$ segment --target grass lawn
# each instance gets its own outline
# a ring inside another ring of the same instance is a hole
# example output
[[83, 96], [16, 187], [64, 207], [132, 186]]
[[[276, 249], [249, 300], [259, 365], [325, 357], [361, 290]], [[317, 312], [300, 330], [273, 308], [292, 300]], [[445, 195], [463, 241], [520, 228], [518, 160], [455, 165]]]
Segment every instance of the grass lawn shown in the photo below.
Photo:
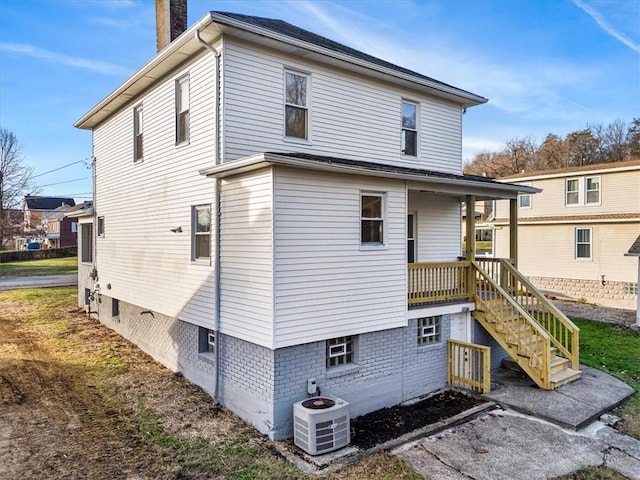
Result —
[[49, 275], [70, 274], [77, 273], [77, 257], [69, 257], [67, 258], [46, 259], [18, 262], [14, 262], [0, 263], [0, 277], [46, 276]]
[[618, 408], [616, 413], [622, 417], [623, 421], [619, 427], [623, 432], [640, 440], [640, 331], [614, 326], [599, 322], [572, 318], [574, 322], [580, 329], [580, 363], [595, 368], [605, 371], [622, 380], [634, 388], [636, 392], [626, 404]]

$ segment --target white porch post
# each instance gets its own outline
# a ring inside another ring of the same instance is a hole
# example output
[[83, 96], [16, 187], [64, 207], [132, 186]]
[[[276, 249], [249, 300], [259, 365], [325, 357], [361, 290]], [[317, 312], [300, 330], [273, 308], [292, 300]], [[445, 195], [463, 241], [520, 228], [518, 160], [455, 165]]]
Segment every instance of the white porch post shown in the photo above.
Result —
[[509, 239], [510, 243], [509, 254], [510, 258], [513, 260], [513, 264], [517, 269], [518, 257], [518, 199], [509, 199], [510, 205], [509, 229], [510, 235]]

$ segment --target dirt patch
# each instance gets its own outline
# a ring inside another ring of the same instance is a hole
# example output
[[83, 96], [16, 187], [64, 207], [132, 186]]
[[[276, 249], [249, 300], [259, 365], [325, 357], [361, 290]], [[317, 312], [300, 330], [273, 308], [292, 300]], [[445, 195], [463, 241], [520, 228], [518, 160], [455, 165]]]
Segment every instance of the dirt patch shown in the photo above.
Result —
[[457, 391], [443, 391], [417, 403], [404, 406], [399, 405], [375, 411], [352, 420], [351, 425], [351, 444], [362, 449], [367, 449], [383, 443], [415, 430], [451, 417], [480, 404], [485, 403], [481, 399], [469, 396]]

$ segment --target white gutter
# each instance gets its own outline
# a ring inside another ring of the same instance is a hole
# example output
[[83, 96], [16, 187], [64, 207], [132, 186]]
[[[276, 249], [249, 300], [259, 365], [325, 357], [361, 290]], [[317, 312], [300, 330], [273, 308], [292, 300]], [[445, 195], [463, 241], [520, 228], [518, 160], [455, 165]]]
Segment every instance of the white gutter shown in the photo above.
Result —
[[349, 63], [372, 70], [413, 83], [417, 84], [466, 100], [465, 106], [479, 105], [488, 102], [486, 98], [448, 85], [418, 77], [357, 58], [345, 53], [341, 53], [334, 50], [290, 37], [259, 26], [248, 23], [213, 12], [212, 11], [211, 17], [214, 21], [225, 24], [269, 38], [288, 44], [308, 50]]
[[261, 153], [244, 159], [227, 163], [198, 171], [201, 175], [219, 178], [245, 173], [272, 165], [276, 165], [317, 170], [347, 174], [363, 175], [419, 182], [425, 182], [442, 185], [463, 186], [491, 189], [506, 192], [538, 193], [542, 191], [538, 188], [497, 182], [488, 183], [466, 179], [461, 176], [457, 178], [450, 178], [434, 176], [430, 176], [426, 170], [424, 175], [399, 172], [375, 170], [369, 170], [363, 167], [338, 164], [330, 164], [292, 157], [283, 154]]

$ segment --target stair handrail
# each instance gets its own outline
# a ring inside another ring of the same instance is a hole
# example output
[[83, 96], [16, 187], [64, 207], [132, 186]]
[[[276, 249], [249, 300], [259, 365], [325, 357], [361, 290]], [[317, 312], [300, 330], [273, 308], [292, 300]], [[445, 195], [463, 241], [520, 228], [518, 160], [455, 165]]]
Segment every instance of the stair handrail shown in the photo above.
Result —
[[[477, 273], [481, 275], [490, 283], [494, 290], [498, 292], [518, 313], [529, 324], [539, 337], [544, 340], [545, 346], [542, 352], [542, 365], [540, 369], [543, 374], [543, 388], [549, 389], [550, 383], [550, 356], [551, 336], [524, 308], [482, 268], [478, 264], [476, 260], [471, 260], [471, 264]], [[479, 297], [477, 291], [475, 297]]]
[[534, 296], [539, 302], [538, 306], [542, 306], [571, 333], [571, 340], [570, 345], [566, 345], [551, 332], [544, 327], [533, 315], [529, 315], [549, 334], [553, 345], [567, 358], [571, 361], [572, 369], [579, 370], [579, 333], [580, 329], [562, 312], [550, 301], [543, 295], [538, 290], [525, 276], [506, 259], [500, 259], [501, 265], [505, 268], [522, 284], [526, 287], [528, 293]]

